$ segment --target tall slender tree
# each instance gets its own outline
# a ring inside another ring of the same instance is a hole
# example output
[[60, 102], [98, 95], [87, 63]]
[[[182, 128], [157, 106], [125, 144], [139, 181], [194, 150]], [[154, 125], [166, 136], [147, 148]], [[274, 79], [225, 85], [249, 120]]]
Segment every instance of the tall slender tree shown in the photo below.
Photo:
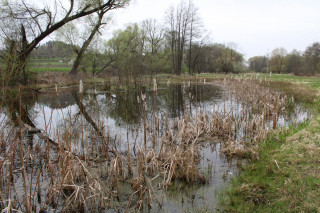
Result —
[[[188, 68], [189, 74], [193, 74], [194, 70], [191, 68], [193, 67], [191, 58], [192, 59], [193, 58], [192, 53], [193, 55], [193, 43], [197, 38], [201, 37], [202, 27], [201, 19], [200, 18], [198, 13], [198, 9], [191, 0], [189, 0], [190, 9], [189, 7], [190, 16], [189, 33], [189, 37], [188, 56]], [[198, 44], [204, 43], [203, 42], [204, 38], [202, 41], [198, 42]]]
[[188, 35], [190, 35], [190, 26], [192, 18], [192, 14], [191, 9], [193, 5], [191, 0], [190, 2], [181, 1], [179, 5], [176, 8], [172, 7], [168, 9], [166, 16], [167, 32], [167, 36], [168, 42], [170, 46], [172, 58], [172, 65], [174, 73], [180, 75], [182, 71], [182, 66], [183, 56], [188, 39]]

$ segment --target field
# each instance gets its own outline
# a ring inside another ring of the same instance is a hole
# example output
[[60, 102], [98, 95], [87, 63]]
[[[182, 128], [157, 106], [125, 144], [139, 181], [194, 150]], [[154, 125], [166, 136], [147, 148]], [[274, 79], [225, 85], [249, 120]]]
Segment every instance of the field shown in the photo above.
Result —
[[71, 69], [71, 65], [68, 64], [68, 62], [62, 60], [62, 59], [57, 58], [55, 59], [31, 59], [29, 63], [28, 64], [28, 70], [31, 72], [37, 73], [41, 73], [50, 71], [57, 72], [69, 72]]

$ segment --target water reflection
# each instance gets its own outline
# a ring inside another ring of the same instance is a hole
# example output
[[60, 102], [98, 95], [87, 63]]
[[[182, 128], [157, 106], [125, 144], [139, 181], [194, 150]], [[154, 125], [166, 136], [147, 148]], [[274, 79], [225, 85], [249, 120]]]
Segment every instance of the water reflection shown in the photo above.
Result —
[[[74, 142], [73, 146], [74, 150], [83, 151], [85, 146], [90, 146], [90, 142], [103, 138], [107, 136], [113, 139], [111, 148], [120, 152], [130, 151], [136, 147], [142, 147], [143, 137], [145, 133], [143, 128], [144, 120], [146, 114], [147, 132], [148, 142], [153, 141], [154, 134], [160, 138], [163, 129], [154, 127], [156, 119], [172, 123], [190, 114], [194, 115], [204, 110], [209, 114], [216, 110], [220, 113], [229, 113], [234, 110], [238, 116], [243, 107], [225, 90], [221, 86], [213, 85], [196, 84], [189, 87], [177, 84], [168, 86], [159, 84], [157, 93], [153, 90], [133, 91], [123, 91], [111, 93], [95, 87], [86, 87], [84, 93], [79, 94], [76, 88], [59, 89], [58, 93], [52, 90], [44, 94], [29, 93], [21, 97], [17, 95], [9, 96], [4, 102], [1, 117], [18, 128], [21, 121], [29, 127], [27, 133], [26, 139], [31, 147], [36, 141], [36, 135], [38, 131], [44, 132], [54, 141], [62, 140]], [[223, 147], [221, 140], [213, 141], [203, 141], [201, 149], [201, 170], [209, 176], [209, 185], [185, 187], [182, 182], [181, 188], [176, 188], [165, 195], [160, 193], [164, 200], [162, 211], [175, 211], [188, 210], [192, 208], [198, 209], [202, 207], [214, 209], [218, 200], [219, 190], [225, 186], [225, 182], [238, 173], [236, 160], [229, 161], [225, 156], [221, 155], [220, 151]], [[142, 106], [141, 95], [146, 94], [146, 110]], [[289, 116], [293, 121], [305, 114], [297, 111], [297, 115]], [[285, 122], [288, 118], [284, 117], [279, 118]], [[131, 148], [127, 149], [127, 141]], [[174, 194], [177, 190], [179, 194]]]
[[[131, 143], [135, 140], [140, 140], [142, 136], [143, 110], [141, 99], [142, 94], [146, 94], [146, 116], [148, 121], [152, 118], [156, 117], [160, 120], [165, 120], [167, 115], [169, 122], [174, 122], [174, 119], [181, 119], [188, 113], [195, 114], [202, 110], [212, 113], [213, 111], [224, 112], [228, 113], [233, 110], [237, 110], [238, 115], [242, 109], [241, 103], [236, 102], [230, 94], [220, 86], [214, 85], [194, 84], [189, 87], [179, 84], [173, 84], [169, 86], [165, 85], [159, 85], [156, 93], [152, 90], [136, 91], [123, 91], [110, 93], [99, 89], [99, 85], [95, 87], [87, 86], [83, 94], [79, 94], [77, 87], [71, 88], [59, 89], [58, 94], [53, 90], [43, 94], [33, 93], [24, 94], [21, 98], [17, 95], [9, 94], [4, 101], [4, 110], [7, 110], [8, 117], [15, 126], [19, 126], [19, 122], [18, 117], [21, 117], [22, 122], [32, 128], [29, 132], [28, 138], [31, 142], [33, 132], [38, 130], [47, 131], [51, 139], [57, 139], [57, 130], [63, 134], [66, 124], [70, 124], [74, 127], [74, 138], [70, 136], [71, 140], [79, 137], [79, 135], [91, 128], [101, 136], [109, 134], [113, 138], [121, 136], [124, 141], [128, 124], [131, 131], [129, 137]], [[279, 117], [279, 123], [284, 126], [288, 121], [290, 124], [298, 119], [301, 121], [306, 120], [309, 116], [308, 112], [304, 111], [297, 107], [294, 111], [294, 115]], [[85, 130], [82, 122], [85, 122]]]

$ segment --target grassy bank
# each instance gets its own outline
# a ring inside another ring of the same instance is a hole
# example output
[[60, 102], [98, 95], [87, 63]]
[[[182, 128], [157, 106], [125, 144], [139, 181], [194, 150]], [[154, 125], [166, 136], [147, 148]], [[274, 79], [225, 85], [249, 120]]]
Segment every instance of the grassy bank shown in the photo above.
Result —
[[318, 212], [320, 208], [319, 198], [320, 194], [320, 164], [320, 149], [319, 145], [320, 137], [320, 116], [309, 123], [303, 124], [296, 128], [290, 128], [270, 137], [270, 139], [260, 144], [259, 151], [259, 159], [250, 162], [239, 177], [235, 179], [224, 203], [225, 209], [229, 212]]
[[320, 212], [320, 204], [319, 200], [320, 194], [320, 120], [319, 112], [320, 106], [319, 96], [320, 78], [315, 78], [299, 77], [287, 75], [272, 75], [269, 82], [270, 86], [294, 96], [297, 100], [306, 103], [315, 110], [315, 116], [312, 121], [302, 124], [297, 127], [291, 127], [278, 130], [267, 140], [259, 143], [258, 159], [251, 160], [244, 169], [241, 175], [234, 180], [231, 187], [223, 198], [222, 203], [227, 212]]

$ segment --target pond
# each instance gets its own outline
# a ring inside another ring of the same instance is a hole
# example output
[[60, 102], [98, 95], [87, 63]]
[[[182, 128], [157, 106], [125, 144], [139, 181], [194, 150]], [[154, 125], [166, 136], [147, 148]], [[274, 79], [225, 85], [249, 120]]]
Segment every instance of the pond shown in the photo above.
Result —
[[[21, 210], [28, 205], [23, 202], [26, 192], [34, 196], [29, 208], [36, 209], [46, 209], [47, 211], [64, 210], [66, 206], [73, 210], [81, 208], [89, 210], [98, 201], [102, 208], [98, 211], [110, 212], [130, 210], [150, 210], [154, 212], [189, 212], [220, 209], [218, 204], [221, 193], [230, 182], [231, 178], [239, 174], [239, 170], [245, 162], [234, 154], [247, 145], [238, 142], [250, 143], [265, 137], [276, 121], [276, 126], [285, 126], [304, 121], [311, 117], [311, 113], [296, 104], [289, 111], [282, 109], [288, 104], [287, 97], [278, 96], [278, 103], [271, 108], [250, 106], [244, 99], [238, 98], [237, 92], [221, 81], [216, 84], [201, 82], [193, 83], [185, 82], [181, 84], [157, 84], [153, 89], [125, 90], [114, 92], [105, 91], [104, 84], [85, 85], [83, 93], [79, 93], [79, 87], [60, 88], [49, 90], [44, 93], [28, 93], [19, 99], [9, 98], [3, 101], [1, 113], [2, 136], [4, 138], [1, 162], [12, 162], [1, 168], [2, 177], [10, 177], [15, 181], [3, 180], [3, 196], [2, 207], [8, 205], [4, 200], [13, 199], [14, 207]], [[163, 159], [166, 153], [174, 151], [172, 155], [178, 158], [178, 148], [185, 151], [191, 147], [192, 152], [182, 152], [180, 161]], [[13, 148], [9, 143], [14, 140], [23, 152], [25, 157], [12, 154]], [[72, 177], [63, 170], [64, 166], [74, 172], [84, 173], [84, 178], [76, 175]], [[192, 172], [184, 175], [178, 163], [185, 163], [185, 169], [192, 168]], [[65, 187], [60, 194], [53, 193], [59, 184]], [[233, 148], [229, 155], [221, 152], [228, 145]], [[79, 167], [69, 164], [64, 165], [70, 157]], [[78, 205], [72, 205], [67, 201], [81, 199]], [[89, 195], [98, 197], [89, 204]], [[26, 163], [26, 174], [19, 168]], [[15, 135], [21, 135], [22, 146]], [[144, 162], [142, 167], [138, 160], [142, 157]], [[81, 194], [82, 198], [76, 198], [75, 192]], [[135, 187], [135, 181], [139, 181], [139, 187]], [[8, 185], [13, 185], [14, 194]], [[50, 200], [49, 196], [56, 197], [54, 201]], [[102, 192], [102, 184], [107, 192]], [[189, 165], [186, 159], [194, 162]], [[94, 187], [99, 183], [99, 190]], [[88, 193], [87, 187], [93, 189]], [[193, 156], [183, 156], [189, 153]], [[174, 173], [173, 169], [180, 170]], [[201, 176], [200, 181], [196, 179]]]

